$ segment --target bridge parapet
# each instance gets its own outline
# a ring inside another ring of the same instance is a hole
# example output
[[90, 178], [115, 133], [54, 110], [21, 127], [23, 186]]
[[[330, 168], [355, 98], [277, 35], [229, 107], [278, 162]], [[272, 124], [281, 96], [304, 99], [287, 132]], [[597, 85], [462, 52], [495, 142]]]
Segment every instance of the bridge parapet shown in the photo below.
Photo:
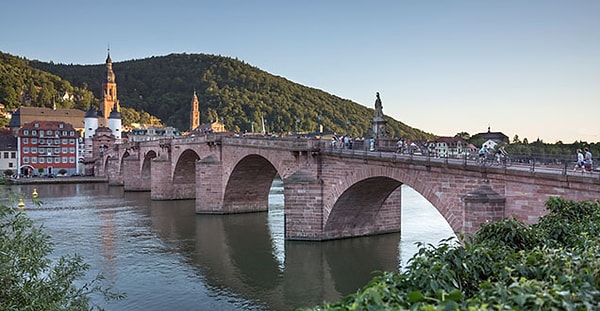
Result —
[[258, 138], [252, 137], [223, 137], [221, 143], [234, 146], [242, 146], [246, 147], [250, 146], [255, 148], [284, 150], [295, 151], [311, 151], [320, 149], [319, 141], [311, 139], [291, 138], [270, 138], [266, 139], [262, 137]]

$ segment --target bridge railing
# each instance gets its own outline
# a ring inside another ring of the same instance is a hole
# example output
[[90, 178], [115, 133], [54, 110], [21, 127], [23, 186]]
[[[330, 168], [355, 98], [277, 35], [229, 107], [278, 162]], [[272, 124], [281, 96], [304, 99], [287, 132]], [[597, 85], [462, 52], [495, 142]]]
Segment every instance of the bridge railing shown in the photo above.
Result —
[[477, 166], [482, 167], [493, 167], [525, 171], [551, 173], [565, 175], [581, 175], [587, 177], [592, 177], [600, 179], [600, 167], [596, 164], [591, 171], [574, 170], [576, 166], [576, 158], [573, 156], [538, 154], [512, 154], [508, 155], [509, 160], [496, 160], [495, 155], [489, 154], [490, 160], [484, 161], [480, 161], [477, 154], [463, 153], [459, 155], [440, 157], [432, 152], [423, 152], [422, 149], [408, 149], [398, 152], [392, 150], [375, 148], [371, 151], [363, 144], [356, 144], [356, 142], [349, 148], [339, 144], [322, 140], [314, 145], [319, 147], [320, 152], [327, 154], [344, 156], [388, 160], [394, 161], [402, 159], [427, 163], [432, 162], [473, 167]]

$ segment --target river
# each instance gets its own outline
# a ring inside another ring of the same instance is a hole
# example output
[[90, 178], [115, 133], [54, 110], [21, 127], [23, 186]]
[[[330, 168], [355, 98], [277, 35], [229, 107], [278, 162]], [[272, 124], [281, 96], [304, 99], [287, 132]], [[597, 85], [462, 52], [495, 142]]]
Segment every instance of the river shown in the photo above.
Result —
[[91, 266], [88, 280], [101, 271], [115, 291], [126, 293], [126, 299], [106, 303], [96, 297], [92, 300], [107, 310], [288, 310], [316, 305], [326, 301], [334, 301], [361, 288], [373, 277], [373, 271], [398, 271], [416, 251], [415, 241], [436, 244], [440, 240], [454, 235], [447, 223], [429, 202], [409, 187], [402, 185], [402, 233], [320, 242], [284, 241], [283, 190], [281, 183], [276, 181], [271, 189], [268, 212], [230, 215], [197, 215], [194, 211], [194, 200], [152, 201], [148, 192], [124, 192], [122, 187], [109, 186], [105, 183], [28, 185], [10, 186], [11, 191], [30, 195], [35, 187], [43, 204], [37, 208], [26, 200], [26, 213], [52, 237], [55, 248], [52, 259], [64, 254], [80, 253]]

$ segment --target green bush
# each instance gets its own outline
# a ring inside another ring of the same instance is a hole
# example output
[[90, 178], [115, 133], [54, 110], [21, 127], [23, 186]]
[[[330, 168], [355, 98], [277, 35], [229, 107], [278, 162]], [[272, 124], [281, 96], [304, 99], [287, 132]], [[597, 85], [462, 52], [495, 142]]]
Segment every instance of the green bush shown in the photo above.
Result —
[[95, 279], [80, 286], [76, 286], [75, 282], [84, 278], [89, 266], [80, 255], [61, 256], [58, 260], [52, 261], [47, 257], [53, 252], [53, 245], [50, 240], [50, 236], [44, 233], [41, 227], [34, 226], [33, 222], [25, 213], [4, 205], [0, 205], [0, 310], [29, 310], [33, 311], [46, 310], [89, 310], [100, 307], [91, 305], [89, 297], [94, 293], [101, 293], [107, 300], [124, 298], [124, 295], [112, 293], [109, 288], [103, 286], [103, 275], [98, 275]]
[[474, 236], [465, 238], [461, 245], [450, 239], [444, 240], [437, 246], [420, 247], [419, 251], [410, 259], [403, 273], [386, 272], [375, 278], [361, 290], [336, 302], [317, 307], [311, 310], [598, 310], [600, 305], [600, 201], [588, 201], [576, 202], [552, 197], [546, 203], [549, 213], [536, 224], [528, 226], [514, 219], [507, 219], [499, 222], [485, 224]]

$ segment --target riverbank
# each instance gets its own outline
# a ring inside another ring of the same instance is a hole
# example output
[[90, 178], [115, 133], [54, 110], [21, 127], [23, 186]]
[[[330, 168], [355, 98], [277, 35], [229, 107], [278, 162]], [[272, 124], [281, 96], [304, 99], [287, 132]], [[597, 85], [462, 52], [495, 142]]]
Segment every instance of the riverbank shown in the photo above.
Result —
[[43, 177], [27, 178], [12, 179], [8, 179], [4, 180], [4, 184], [14, 184], [18, 185], [25, 184], [46, 184], [69, 183], [98, 183], [107, 182], [107, 177], [83, 176], [66, 176], [64, 177], [47, 178]]

